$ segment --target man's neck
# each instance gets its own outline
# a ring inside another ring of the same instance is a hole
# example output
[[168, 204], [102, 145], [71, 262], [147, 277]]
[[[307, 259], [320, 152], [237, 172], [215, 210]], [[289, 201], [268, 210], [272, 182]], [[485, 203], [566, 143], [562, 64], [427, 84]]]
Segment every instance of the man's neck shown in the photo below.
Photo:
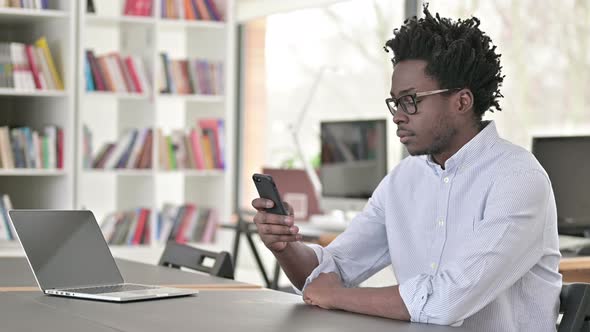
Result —
[[456, 153], [466, 144], [474, 138], [479, 132], [485, 128], [488, 122], [480, 122], [475, 125], [471, 126], [467, 129], [458, 132], [445, 150], [439, 153], [431, 155], [432, 160], [440, 166], [444, 171], [446, 161], [452, 157]]

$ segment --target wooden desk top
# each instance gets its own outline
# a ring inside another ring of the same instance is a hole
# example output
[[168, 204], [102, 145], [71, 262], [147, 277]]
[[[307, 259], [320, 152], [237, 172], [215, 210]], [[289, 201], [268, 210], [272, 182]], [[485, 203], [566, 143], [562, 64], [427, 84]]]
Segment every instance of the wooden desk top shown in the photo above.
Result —
[[590, 269], [590, 256], [582, 256], [578, 257], [566, 257], [561, 259], [559, 269], [560, 271], [583, 270]]

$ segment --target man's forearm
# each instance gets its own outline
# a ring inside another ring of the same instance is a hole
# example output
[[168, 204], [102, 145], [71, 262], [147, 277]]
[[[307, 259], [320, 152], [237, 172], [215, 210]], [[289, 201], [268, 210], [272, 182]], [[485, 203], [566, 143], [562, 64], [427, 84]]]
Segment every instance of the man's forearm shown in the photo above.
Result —
[[280, 265], [294, 286], [301, 290], [305, 283], [305, 280], [318, 265], [319, 263], [315, 254], [314, 250], [300, 242], [290, 242], [286, 248], [282, 251], [274, 254]]
[[390, 286], [392, 287], [374, 288], [341, 288], [334, 291], [330, 302], [332, 307], [338, 309], [358, 313], [400, 320], [409, 321], [411, 317], [400, 295], [399, 286]]

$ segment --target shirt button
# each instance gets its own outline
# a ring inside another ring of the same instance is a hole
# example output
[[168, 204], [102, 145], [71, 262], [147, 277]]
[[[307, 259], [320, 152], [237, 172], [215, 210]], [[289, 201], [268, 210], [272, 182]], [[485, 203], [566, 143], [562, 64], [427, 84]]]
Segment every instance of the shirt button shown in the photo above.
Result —
[[443, 180], [444, 183], [448, 183], [449, 182], [449, 178], [447, 177], [446, 176]]
[[441, 218], [438, 222], [439, 227], [440, 226], [443, 226], [444, 224], [444, 220], [442, 219]]
[[431, 268], [434, 269], [436, 268], [436, 264], [435, 263], [431, 263]]

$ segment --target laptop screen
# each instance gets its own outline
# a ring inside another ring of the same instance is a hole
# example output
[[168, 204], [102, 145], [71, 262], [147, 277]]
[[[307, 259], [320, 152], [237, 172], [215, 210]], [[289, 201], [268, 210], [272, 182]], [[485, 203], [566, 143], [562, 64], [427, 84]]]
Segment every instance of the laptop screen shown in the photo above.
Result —
[[122, 283], [123, 280], [92, 212], [88, 211], [21, 210], [10, 210], [9, 214], [26, 255], [42, 290], [50, 289]]

